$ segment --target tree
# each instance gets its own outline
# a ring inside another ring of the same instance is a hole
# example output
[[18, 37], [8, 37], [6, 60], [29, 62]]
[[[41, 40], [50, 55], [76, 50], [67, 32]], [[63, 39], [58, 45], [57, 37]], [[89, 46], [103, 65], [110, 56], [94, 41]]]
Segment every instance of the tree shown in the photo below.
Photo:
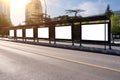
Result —
[[10, 26], [11, 24], [4, 14], [0, 14], [0, 27]]
[[108, 17], [112, 17], [110, 16], [113, 15], [113, 11], [111, 10], [110, 9], [110, 5], [108, 3], [105, 13]]
[[0, 14], [0, 35], [7, 35], [8, 33], [8, 29], [5, 27], [10, 27], [11, 25], [11, 24], [4, 14]]
[[120, 32], [120, 25], [119, 21], [120, 21], [119, 17], [117, 15], [113, 14], [111, 17], [112, 29], [112, 34], [119, 34]]

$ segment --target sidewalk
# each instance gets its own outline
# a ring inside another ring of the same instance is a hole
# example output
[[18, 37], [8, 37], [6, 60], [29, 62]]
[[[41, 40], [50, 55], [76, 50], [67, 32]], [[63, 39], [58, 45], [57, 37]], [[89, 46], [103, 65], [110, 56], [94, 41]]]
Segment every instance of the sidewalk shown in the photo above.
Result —
[[112, 55], [116, 55], [120, 56], [120, 46], [115, 46], [115, 45], [110, 47], [113, 49], [110, 50], [107, 45], [105, 50], [105, 46], [103, 45], [95, 45], [91, 44], [93, 45], [89, 44], [82, 44], [82, 46], [78, 46], [80, 45], [76, 43], [74, 44], [76, 45], [72, 46], [72, 43], [58, 42], [55, 43], [57, 44], [51, 43], [50, 45], [49, 41], [44, 41], [34, 42], [33, 40], [29, 40], [25, 42], [25, 41], [20, 40], [14, 41], [16, 40], [3, 39], [1, 40], [5, 40], [15, 42], [26, 43], [27, 44], [38, 45], [51, 47], [58, 48], [68, 49], [77, 50], [91, 52], [95, 52], [105, 54]]

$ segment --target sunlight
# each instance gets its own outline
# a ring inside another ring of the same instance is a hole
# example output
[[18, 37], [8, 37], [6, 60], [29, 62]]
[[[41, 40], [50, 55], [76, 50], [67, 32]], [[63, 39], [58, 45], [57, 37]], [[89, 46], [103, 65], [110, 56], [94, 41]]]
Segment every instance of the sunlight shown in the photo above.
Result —
[[[10, 0], [11, 5], [25, 5], [31, 1], [32, 0]], [[43, 2], [44, 4], [44, 0], [40, 0], [42, 4]], [[7, 1], [8, 0], [6, 0], [6, 1]]]
[[23, 23], [24, 20], [25, 22], [25, 8], [26, 4], [27, 4], [31, 1], [29, 0], [10, 0], [10, 4], [11, 14], [11, 18], [12, 22], [14, 25], [18, 25]]
[[18, 5], [25, 5], [31, 1], [29, 0], [10, 0], [11, 5], [15, 5], [13, 6]]
[[10, 0], [4, 0], [4, 2], [10, 2]]
[[[15, 25], [24, 24], [25, 20], [25, 9], [26, 5], [32, 0], [10, 0], [10, 4], [11, 14], [12, 23]], [[43, 5], [44, 1], [45, 0], [40, 0]], [[8, 0], [6, 0], [6, 1], [7, 1]]]

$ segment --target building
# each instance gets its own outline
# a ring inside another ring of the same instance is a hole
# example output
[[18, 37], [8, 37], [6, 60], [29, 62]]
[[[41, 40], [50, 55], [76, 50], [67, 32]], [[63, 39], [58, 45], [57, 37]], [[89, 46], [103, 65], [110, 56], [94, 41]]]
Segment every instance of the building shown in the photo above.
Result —
[[42, 6], [40, 0], [31, 0], [31, 2], [26, 5], [26, 24], [31, 23], [36, 23], [40, 22], [40, 17], [43, 13]]
[[0, 0], [0, 14], [4, 14], [9, 21], [10, 22], [11, 22], [10, 15], [10, 0]]

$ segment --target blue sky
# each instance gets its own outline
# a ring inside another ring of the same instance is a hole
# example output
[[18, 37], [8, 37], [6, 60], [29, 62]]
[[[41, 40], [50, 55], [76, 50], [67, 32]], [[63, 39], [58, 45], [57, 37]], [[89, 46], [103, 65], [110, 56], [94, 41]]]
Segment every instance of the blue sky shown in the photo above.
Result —
[[[52, 17], [60, 15], [65, 15], [65, 10], [70, 9], [80, 9], [87, 10], [83, 13], [80, 13], [80, 15], [85, 16], [91, 16], [92, 15], [104, 13], [105, 10], [108, 4], [110, 5], [111, 9], [111, 10], [116, 11], [116, 10], [120, 10], [120, 0], [51, 0], [51, 3], [53, 1], [57, 3], [52, 3], [51, 6], [48, 2], [48, 12]], [[49, 0], [46, 0], [46, 3], [48, 1], [49, 3]]]
[[[116, 11], [116, 10], [120, 10], [120, 0], [46, 0], [47, 6], [47, 13], [52, 17], [54, 17], [62, 15], [66, 15], [65, 9], [66, 10], [71, 9], [82, 9], [86, 11], [78, 14], [79, 15], [86, 16], [90, 16], [104, 13], [108, 4], [110, 5], [111, 10]], [[16, 6], [10, 7], [14, 9], [11, 9], [11, 15], [12, 21], [14, 25], [23, 24], [23, 23], [25, 20], [25, 4], [23, 5], [17, 4], [18, 5], [14, 5]], [[43, 8], [43, 12], [44, 10], [44, 4], [43, 0], [41, 0], [42, 2]], [[17, 7], [21, 7], [21, 9], [17, 9]], [[19, 3], [22, 0], [18, 0]], [[15, 8], [16, 7], [16, 11]], [[70, 15], [69, 13], [68, 15]]]

